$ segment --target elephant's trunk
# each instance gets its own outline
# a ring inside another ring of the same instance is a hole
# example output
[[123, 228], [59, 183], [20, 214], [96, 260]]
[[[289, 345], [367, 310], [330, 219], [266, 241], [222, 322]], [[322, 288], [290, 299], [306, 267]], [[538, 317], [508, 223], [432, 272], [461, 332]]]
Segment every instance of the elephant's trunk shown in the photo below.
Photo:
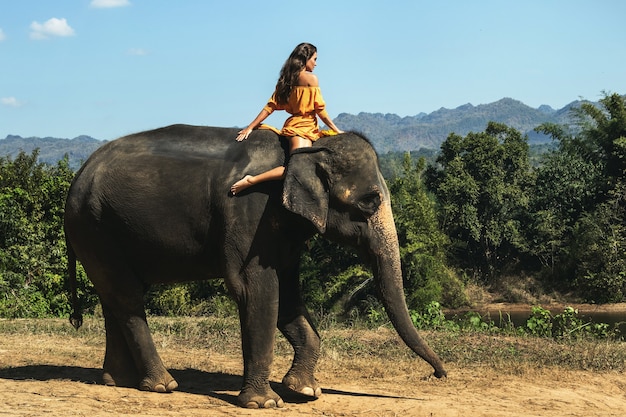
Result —
[[370, 229], [374, 234], [369, 248], [372, 256], [372, 266], [382, 302], [393, 325], [400, 336], [407, 345], [411, 349], [434, 368], [434, 375], [439, 378], [447, 376], [442, 362], [438, 356], [419, 335], [409, 315], [404, 293], [398, 239], [390, 203], [388, 198], [384, 198], [382, 203], [374, 215], [370, 217], [369, 222]]

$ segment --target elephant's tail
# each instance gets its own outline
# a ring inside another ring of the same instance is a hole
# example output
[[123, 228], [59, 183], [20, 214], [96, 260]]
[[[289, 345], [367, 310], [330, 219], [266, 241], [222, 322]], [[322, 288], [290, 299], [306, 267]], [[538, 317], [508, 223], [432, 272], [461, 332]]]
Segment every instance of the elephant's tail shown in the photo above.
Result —
[[69, 319], [71, 324], [77, 329], [78, 329], [82, 326], [83, 320], [80, 304], [77, 293], [77, 275], [76, 262], [77, 260], [76, 255], [69, 241], [66, 242], [67, 249], [68, 269], [70, 293], [72, 308], [72, 312]]

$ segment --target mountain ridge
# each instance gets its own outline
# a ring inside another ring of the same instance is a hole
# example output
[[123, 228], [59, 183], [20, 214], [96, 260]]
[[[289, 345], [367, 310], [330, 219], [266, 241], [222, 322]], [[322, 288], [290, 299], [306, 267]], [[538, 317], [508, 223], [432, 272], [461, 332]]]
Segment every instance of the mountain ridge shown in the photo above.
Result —
[[30, 155], [35, 148], [39, 150], [38, 161], [54, 165], [67, 154], [70, 166], [74, 169], [78, 168], [97, 148], [103, 145], [106, 141], [99, 140], [87, 135], [80, 135], [72, 139], [48, 137], [29, 137], [25, 138], [18, 135], [7, 135], [6, 139], [0, 139], [0, 157], [7, 156], [13, 158], [22, 151]]
[[570, 110], [580, 106], [584, 101], [574, 101], [560, 109], [554, 109], [548, 105], [542, 105], [538, 108], [533, 108], [511, 98], [504, 98], [492, 103], [476, 105], [467, 103], [453, 109], [441, 108], [429, 114], [421, 113], [417, 115], [401, 117], [395, 114], [369, 113], [360, 112], [357, 116], [342, 112], [333, 120], [341, 129], [360, 132], [369, 138], [379, 152], [392, 152], [417, 150], [421, 148], [438, 149], [451, 132], [464, 136], [470, 132], [484, 131], [489, 121], [501, 122], [527, 135], [530, 143], [543, 143], [551, 141], [547, 136], [532, 131], [538, 126], [548, 122], [567, 126], [572, 123]]
[[[475, 105], [469, 103], [463, 104], [453, 109], [443, 107], [428, 114], [423, 112], [413, 116], [402, 116], [392, 113], [371, 113], [361, 112], [357, 114], [341, 113], [333, 120], [342, 130], [359, 132], [367, 136], [379, 153], [414, 151], [422, 148], [438, 150], [443, 141], [452, 133], [464, 136], [470, 132], [483, 132], [490, 121], [503, 123], [518, 130], [529, 137], [529, 144], [539, 144], [549, 142], [550, 138], [532, 130], [541, 124], [548, 122], [563, 125], [571, 125], [571, 110], [586, 101], [576, 100], [557, 110], [546, 104], [533, 108], [517, 100], [506, 97], [492, 103]], [[29, 153], [38, 148], [40, 161], [53, 164], [67, 155], [73, 168], [79, 166], [94, 151], [105, 142], [86, 135], [81, 135], [72, 139], [47, 137], [34, 137], [24, 138], [18, 135], [7, 135], [6, 139], [0, 139], [0, 156], [14, 157], [21, 151]]]

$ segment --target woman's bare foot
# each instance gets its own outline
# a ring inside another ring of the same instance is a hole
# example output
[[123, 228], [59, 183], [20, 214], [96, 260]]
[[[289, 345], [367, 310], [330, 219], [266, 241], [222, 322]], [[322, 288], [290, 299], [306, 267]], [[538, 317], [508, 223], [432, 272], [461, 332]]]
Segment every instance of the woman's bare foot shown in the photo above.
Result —
[[236, 182], [231, 186], [230, 190], [233, 195], [235, 195], [240, 192], [244, 190], [254, 184], [251, 180], [254, 177], [251, 175], [246, 175], [240, 180]]

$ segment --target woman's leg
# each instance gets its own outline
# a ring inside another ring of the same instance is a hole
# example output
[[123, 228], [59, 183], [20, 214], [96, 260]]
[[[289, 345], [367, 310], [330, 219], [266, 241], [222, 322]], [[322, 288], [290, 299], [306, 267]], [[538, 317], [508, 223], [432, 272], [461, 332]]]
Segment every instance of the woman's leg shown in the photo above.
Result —
[[280, 166], [267, 171], [262, 173], [255, 176], [247, 175], [232, 185], [230, 190], [233, 195], [235, 195], [240, 192], [251, 186], [260, 182], [275, 180], [279, 180], [283, 178], [284, 174], [285, 168], [284, 166]]
[[[274, 180], [281, 180], [284, 178], [285, 168], [283, 165], [254, 176], [252, 175], [247, 175], [232, 185], [230, 191], [234, 195], [257, 183]], [[290, 145], [290, 153], [293, 153], [296, 149], [304, 147], [312, 147], [312, 141], [308, 139], [295, 136], [290, 138], [289, 137]]]

